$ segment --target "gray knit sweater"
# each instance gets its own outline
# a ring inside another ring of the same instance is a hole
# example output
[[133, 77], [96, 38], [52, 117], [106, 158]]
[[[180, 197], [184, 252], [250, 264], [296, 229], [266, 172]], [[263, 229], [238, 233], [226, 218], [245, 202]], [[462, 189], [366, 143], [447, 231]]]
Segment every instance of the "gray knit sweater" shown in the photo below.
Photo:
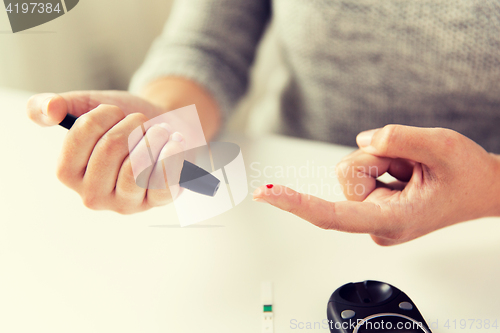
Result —
[[489, 151], [500, 153], [500, 0], [273, 0], [177, 0], [162, 36], [157, 39], [143, 65], [132, 80], [131, 90], [136, 91], [152, 79], [169, 74], [191, 78], [207, 88], [218, 102], [225, 115], [229, 114], [238, 100], [246, 92], [249, 72], [257, 45], [268, 22], [273, 19], [289, 79], [280, 96], [281, 132], [289, 135], [355, 146], [355, 135], [361, 131], [393, 123], [419, 126], [452, 128], [474, 140]]

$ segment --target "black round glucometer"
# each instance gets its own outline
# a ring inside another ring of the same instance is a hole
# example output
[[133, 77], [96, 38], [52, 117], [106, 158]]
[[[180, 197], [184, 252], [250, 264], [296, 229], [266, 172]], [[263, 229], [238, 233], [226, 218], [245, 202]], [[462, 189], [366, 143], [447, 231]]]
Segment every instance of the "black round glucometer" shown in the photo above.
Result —
[[416, 306], [406, 294], [397, 288], [387, 283], [377, 281], [367, 280], [362, 282], [352, 283], [347, 283], [336, 290], [331, 296], [328, 303], [327, 315], [329, 320], [329, 328], [332, 333], [383, 333], [402, 332], [411, 333], [432, 333]]

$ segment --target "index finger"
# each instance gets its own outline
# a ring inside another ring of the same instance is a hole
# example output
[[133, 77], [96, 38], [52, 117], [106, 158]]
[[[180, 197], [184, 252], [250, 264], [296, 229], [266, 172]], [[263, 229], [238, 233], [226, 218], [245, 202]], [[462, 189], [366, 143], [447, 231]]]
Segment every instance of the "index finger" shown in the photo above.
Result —
[[276, 207], [289, 212], [304, 219], [321, 228], [354, 233], [376, 233], [377, 229], [384, 221], [383, 213], [380, 206], [372, 202], [355, 202], [351, 201], [333, 202], [327, 201], [314, 196], [297, 192], [287, 187], [280, 185], [274, 185], [270, 188], [263, 186], [258, 188], [254, 193], [254, 200], [266, 202]]

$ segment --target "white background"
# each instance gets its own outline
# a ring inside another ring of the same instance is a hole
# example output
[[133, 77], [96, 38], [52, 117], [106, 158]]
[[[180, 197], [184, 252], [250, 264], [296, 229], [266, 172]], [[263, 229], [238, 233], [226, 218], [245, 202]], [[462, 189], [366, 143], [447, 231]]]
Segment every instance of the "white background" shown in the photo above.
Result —
[[[160, 34], [168, 17], [173, 0], [152, 0], [148, 1], [132, 0], [81, 0], [75, 8], [66, 14], [50, 22], [23, 32], [12, 34], [7, 14], [0, 5], [0, 87], [14, 88], [36, 92], [58, 92], [95, 89], [99, 90], [114, 89], [126, 90], [132, 75], [141, 64], [154, 38]], [[260, 49], [252, 76], [252, 87], [247, 97], [240, 104], [228, 127], [234, 130], [245, 130], [255, 133], [260, 133], [272, 130], [272, 116], [276, 114], [277, 93], [286, 79], [279, 63], [278, 49], [270, 32]]]
[[[326, 305], [331, 293], [345, 282], [375, 279], [391, 283], [403, 290], [414, 300], [429, 323], [439, 321], [440, 328], [432, 332], [460, 332], [443, 328], [446, 319], [499, 319], [500, 290], [497, 285], [500, 274], [500, 219], [488, 219], [465, 223], [441, 230], [406, 244], [385, 248], [375, 245], [368, 236], [321, 230], [292, 215], [248, 198], [235, 209], [193, 227], [179, 228], [172, 206], [125, 217], [111, 212], [95, 212], [84, 208], [77, 195], [59, 183], [54, 175], [57, 154], [66, 131], [61, 128], [40, 128], [29, 122], [24, 113], [24, 105], [28, 95], [5, 91], [0, 93], [0, 108], [5, 115], [0, 132], [2, 147], [0, 206], [0, 332], [21, 333], [198, 332], [260, 332], [261, 318], [260, 286], [262, 281], [273, 281], [275, 288], [274, 303], [276, 332], [328, 332], [324, 330], [292, 330], [289, 321], [318, 322], [326, 318]], [[260, 184], [275, 182], [304, 185], [321, 183], [318, 177], [296, 179], [292, 176], [281, 178], [259, 176], [257, 171], [269, 165], [273, 171], [282, 166], [326, 165], [333, 166], [351, 150], [338, 146], [266, 135], [257, 140], [227, 138], [241, 145], [250, 181]], [[323, 193], [322, 197], [332, 200], [343, 200], [340, 196]]]

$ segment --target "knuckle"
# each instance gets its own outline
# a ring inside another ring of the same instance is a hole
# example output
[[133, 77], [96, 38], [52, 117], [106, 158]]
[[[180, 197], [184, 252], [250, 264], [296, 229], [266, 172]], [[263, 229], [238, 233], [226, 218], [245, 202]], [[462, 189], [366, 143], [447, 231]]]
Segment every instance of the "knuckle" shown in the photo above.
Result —
[[124, 192], [123, 190], [113, 203], [111, 210], [119, 214], [124, 215], [130, 215], [142, 211], [146, 209], [150, 206], [147, 201], [144, 197], [141, 198], [136, 195], [132, 194], [132, 192]]
[[166, 143], [167, 138], [168, 140], [169, 133], [162, 128], [163, 127], [155, 126], [151, 126], [147, 131], [145, 136], [152, 148], [153, 147], [158, 148]]
[[136, 211], [132, 209], [131, 208], [131, 207], [127, 205], [120, 205], [113, 209], [116, 212], [121, 215], [130, 215], [134, 213]]
[[78, 118], [75, 122], [74, 127], [77, 127], [80, 131], [85, 132], [95, 131], [96, 129], [101, 130], [105, 129], [101, 126], [101, 121], [99, 121], [98, 116], [97, 114], [93, 112], [89, 112], [89, 113], [84, 114]]
[[[450, 129], [442, 128], [434, 128], [432, 131], [432, 141], [435, 148], [430, 152], [432, 155], [436, 166], [447, 168], [451, 166], [455, 165], [456, 152], [461, 151], [468, 152], [466, 137]], [[432, 176], [432, 171], [427, 174]]]
[[124, 114], [123, 111], [119, 107], [115, 105], [106, 104], [103, 104], [99, 105], [99, 109], [100, 108], [107, 113], [112, 113], [118, 116], [122, 116], [123, 118]]
[[340, 162], [337, 165], [335, 170], [338, 178], [345, 178], [346, 175], [348, 170], [351, 166], [352, 165], [352, 161], [348, 160], [344, 160]]
[[102, 209], [102, 200], [98, 196], [94, 194], [90, 191], [87, 191], [81, 195], [84, 206], [90, 209], [94, 210], [98, 210]]
[[57, 179], [63, 183], [65, 183], [68, 181], [69, 177], [68, 169], [63, 161], [59, 161], [56, 168], [56, 175]]
[[97, 208], [95, 200], [91, 197], [86, 196], [82, 196], [82, 201], [85, 207], [94, 210], [98, 209]]
[[66, 158], [65, 159], [64, 155], [60, 155], [57, 162], [55, 172], [56, 177], [59, 181], [67, 186], [73, 187], [79, 175], [76, 174], [75, 170], [72, 169], [70, 165], [71, 162]]
[[119, 186], [119, 205], [131, 205], [134, 197], [138, 201], [138, 188], [142, 192], [145, 187], [141, 185], [148, 185], [146, 184], [142, 184], [140, 180], [136, 182], [132, 176], [128, 177], [126, 181], [122, 181]]
[[127, 147], [127, 142], [128, 138], [127, 137], [124, 133], [114, 132], [107, 132], [100, 140], [99, 144], [101, 149], [107, 154], [114, 152], [120, 151], [120, 149], [118, 148]]
[[166, 205], [172, 201], [172, 199], [169, 193], [166, 193], [166, 191], [162, 191], [163, 193], [158, 194], [158, 193], [154, 195], [154, 198], [148, 196], [148, 204], [153, 207], [165, 206]]
[[338, 218], [336, 215], [336, 206], [335, 202], [328, 202], [327, 212], [325, 215], [318, 219], [314, 220], [310, 220], [310, 222], [321, 229], [326, 230], [343, 230], [342, 227], [342, 223]]
[[131, 166], [130, 160], [127, 160], [122, 166], [119, 177], [119, 181], [117, 185], [117, 190], [119, 189], [120, 196], [124, 196], [126, 198], [133, 197], [137, 197], [139, 192], [141, 192], [147, 188], [149, 176], [146, 180], [142, 172], [135, 177], [134, 172]]
[[339, 230], [344, 230], [345, 226], [342, 220], [335, 216], [335, 203], [330, 201], [330, 205], [329, 214], [317, 222], [316, 225], [320, 228], [326, 230], [338, 229]]
[[384, 155], [389, 153], [390, 149], [390, 148], [394, 143], [396, 139], [397, 133], [399, 129], [400, 125], [387, 125], [382, 128], [381, 132], [378, 136], [377, 134], [376, 146], [378, 151]]
[[143, 114], [136, 112], [138, 113], [133, 113], [126, 116], [126, 119], [135, 122], [143, 124], [149, 120], [149, 118]]
[[434, 131], [438, 142], [440, 142], [444, 143], [444, 147], [443, 148], [447, 150], [452, 149], [456, 149], [463, 141], [463, 136], [456, 132], [452, 130], [444, 128], [435, 128]]

